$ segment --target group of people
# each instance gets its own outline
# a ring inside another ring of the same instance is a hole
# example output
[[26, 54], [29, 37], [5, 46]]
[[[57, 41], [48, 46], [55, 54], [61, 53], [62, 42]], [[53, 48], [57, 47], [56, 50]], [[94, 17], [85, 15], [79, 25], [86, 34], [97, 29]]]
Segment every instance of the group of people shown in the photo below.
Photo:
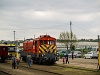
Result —
[[68, 55], [67, 51], [65, 57], [62, 57], [63, 63], [64, 65], [65, 63], [65, 58], [66, 60], [66, 65], [68, 63], [69, 65]]
[[[20, 59], [20, 57], [16, 57], [16, 55], [13, 55], [11, 61], [12, 59], [12, 69], [16, 69], [17, 68], [18, 70], [19, 66], [21, 57]], [[33, 61], [32, 62], [32, 57], [28, 52], [27, 58], [27, 62], [29, 67], [32, 65]]]
[[[18, 69], [19, 68], [20, 58], [21, 57], [17, 58], [16, 59], [16, 55], [13, 55], [12, 60], [12, 69], [16, 69], [17, 68]], [[29, 67], [32, 65], [33, 61], [32, 62], [32, 57], [28, 52], [27, 58], [27, 62]], [[67, 65], [67, 62], [69, 65], [69, 59], [68, 61], [69, 56], [68, 58], [68, 53], [67, 51], [65, 57], [62, 57], [63, 61], [63, 64], [65, 64], [65, 61]], [[72, 54], [72, 60], [73, 58], [73, 52]], [[65, 60], [66, 58], [66, 61]]]
[[[68, 53], [67, 51], [65, 57], [62, 57], [63, 63], [64, 65], [65, 63], [65, 58], [66, 60], [66, 65], [68, 63], [69, 65], [69, 59], [68, 61], [69, 55], [68, 57]], [[74, 57], [73, 55], [74, 53], [72, 50], [72, 61]]]
[[19, 68], [20, 58], [16, 58], [16, 55], [13, 55], [12, 60], [11, 58], [12, 62], [12, 69], [16, 69], [17, 68], [18, 69]]

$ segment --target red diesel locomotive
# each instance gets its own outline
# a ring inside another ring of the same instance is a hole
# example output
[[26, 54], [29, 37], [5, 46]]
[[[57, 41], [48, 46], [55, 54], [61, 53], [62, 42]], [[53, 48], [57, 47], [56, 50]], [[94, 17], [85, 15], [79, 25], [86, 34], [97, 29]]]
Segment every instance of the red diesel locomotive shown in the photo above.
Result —
[[43, 35], [39, 37], [31, 40], [26, 40], [23, 44], [23, 51], [21, 52], [21, 56], [23, 61], [27, 61], [27, 55], [28, 53], [31, 54], [33, 62], [36, 63], [40, 63], [38, 64], [43, 63], [52, 64], [56, 62], [57, 61], [57, 57], [56, 44], [56, 39], [48, 35]]
[[4, 60], [7, 59], [8, 55], [8, 46], [4, 44], [0, 44], [0, 61], [2, 62], [6, 61]]

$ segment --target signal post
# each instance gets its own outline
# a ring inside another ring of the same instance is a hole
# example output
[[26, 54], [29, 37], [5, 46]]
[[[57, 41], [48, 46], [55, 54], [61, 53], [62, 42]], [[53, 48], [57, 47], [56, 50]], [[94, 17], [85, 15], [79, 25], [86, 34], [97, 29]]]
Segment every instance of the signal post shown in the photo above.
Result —
[[99, 71], [100, 69], [100, 42], [98, 42], [98, 61]]
[[100, 71], [100, 45], [99, 34], [98, 37], [98, 51], [97, 49], [98, 55], [98, 65]]

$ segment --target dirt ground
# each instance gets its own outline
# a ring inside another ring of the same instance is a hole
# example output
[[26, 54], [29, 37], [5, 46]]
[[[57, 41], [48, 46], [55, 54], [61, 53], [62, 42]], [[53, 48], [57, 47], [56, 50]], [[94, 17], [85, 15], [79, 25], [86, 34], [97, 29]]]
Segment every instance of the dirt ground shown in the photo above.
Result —
[[[70, 64], [69, 62], [69, 64], [63, 64], [62, 59], [61, 59], [55, 63], [59, 64], [57, 65], [63, 65], [64, 67], [64, 65], [68, 66], [83, 67], [84, 68], [97, 69], [97, 59], [90, 59], [78, 58], [74, 58], [74, 59], [73, 61], [70, 57], [69, 59]], [[2, 70], [7, 72], [13, 75], [48, 75], [50, 74], [43, 73], [36, 71], [31, 71], [27, 69], [20, 69], [22, 68], [18, 69], [12, 69], [11, 65], [5, 66], [7, 65], [3, 65], [3, 63], [0, 63], [0, 68], [1, 72]], [[62, 73], [62, 75], [85, 75], [83, 74], [90, 75], [100, 75], [100, 72], [87, 71], [76, 69], [69, 68], [66, 68], [58, 70], [54, 69], [56, 70], [50, 70], [53, 72]], [[33, 63], [33, 67], [36, 67], [34, 65]]]
[[[98, 65], [97, 64], [98, 60], [96, 59], [90, 59], [78, 58], [74, 58], [73, 61], [70, 57], [69, 60], [69, 64], [65, 64], [63, 65], [74, 66], [81, 67], [93, 69], [98, 69]], [[63, 64], [62, 59], [58, 59], [60, 60], [55, 63], [59, 64]]]

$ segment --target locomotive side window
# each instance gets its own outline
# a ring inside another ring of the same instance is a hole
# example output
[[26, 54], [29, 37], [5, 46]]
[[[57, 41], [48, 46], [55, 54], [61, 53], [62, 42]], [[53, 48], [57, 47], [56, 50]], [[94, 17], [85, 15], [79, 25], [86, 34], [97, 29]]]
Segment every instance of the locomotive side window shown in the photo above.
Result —
[[3, 48], [4, 51], [7, 49]]
[[5, 51], [7, 51], [7, 48], [4, 48]]
[[10, 51], [14, 51], [18, 48], [12, 47], [8, 47], [8, 50]]
[[44, 44], [47, 44], [47, 40], [44, 40]]
[[51, 41], [51, 44], [54, 45], [56, 43], [53, 41]]
[[50, 45], [54, 45], [56, 43], [52, 40], [49, 40], [48, 43]]
[[7, 51], [7, 50], [6, 46], [5, 49], [3, 46], [2, 50]]
[[37, 47], [38, 43], [39, 42], [35, 41], [35, 51], [37, 54]]
[[48, 42], [48, 45], [50, 45], [50, 39]]
[[40, 45], [44, 44], [43, 43], [42, 39], [41, 41], [40, 39]]
[[34, 42], [33, 40], [33, 44], [34, 46]]

